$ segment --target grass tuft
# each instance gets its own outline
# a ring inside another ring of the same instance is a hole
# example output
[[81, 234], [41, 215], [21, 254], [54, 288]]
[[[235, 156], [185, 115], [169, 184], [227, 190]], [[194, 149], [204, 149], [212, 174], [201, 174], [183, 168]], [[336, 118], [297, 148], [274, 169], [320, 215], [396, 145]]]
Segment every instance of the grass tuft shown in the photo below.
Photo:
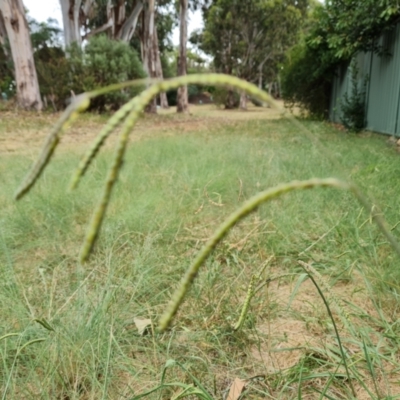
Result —
[[[5, 142], [0, 163], [0, 309], [0, 392], [8, 398], [79, 399], [116, 398], [178, 398], [183, 397], [224, 398], [237, 377], [248, 381], [245, 398], [396, 398], [400, 379], [398, 306], [399, 290], [399, 261], [385, 237], [372, 220], [384, 216], [395, 239], [398, 235], [398, 156], [381, 136], [367, 135], [356, 137], [343, 134], [327, 124], [305, 121], [301, 123], [312, 136], [301, 133], [290, 121], [269, 117], [271, 110], [254, 111], [255, 120], [249, 120], [248, 113], [216, 113], [210, 108], [193, 107], [193, 116], [164, 115], [139, 121], [140, 132], [130, 134], [135, 146], [127, 149], [124, 163], [95, 252], [83, 268], [77, 257], [88, 217], [101, 193], [99, 186], [108, 169], [111, 151], [108, 146], [95, 158], [77, 193], [65, 193], [70, 172], [82, 155], [81, 147], [94, 137], [103, 120], [85, 114], [74, 139], [63, 137], [64, 144], [30, 195], [17, 204], [12, 201], [12, 191], [34, 156], [5, 137], [9, 130], [20, 129], [18, 139], [36, 137], [54, 121], [49, 117], [31, 117], [31, 124], [19, 125], [20, 118], [11, 115], [7, 120], [7, 132], [0, 129], [0, 139]], [[276, 198], [267, 205], [260, 203], [253, 212], [233, 226], [212, 250], [182, 303], [172, 328], [162, 334], [150, 329], [140, 335], [134, 322], [139, 318], [157, 322], [181, 277], [215, 231], [240, 205], [281, 182], [311, 179], [317, 174], [323, 182], [331, 176], [351, 178], [362, 191], [373, 192], [373, 205], [356, 203], [349, 192], [336, 190], [294, 191], [288, 196]], [[298, 259], [313, 262], [312, 274], [327, 300], [336, 305], [331, 311], [334, 322], [345, 314], [353, 329], [337, 327], [338, 334], [317, 293], [299, 265]], [[232, 328], [242, 315], [241, 326], [236, 332]], [[320, 157], [327, 147], [332, 157]], [[257, 280], [249, 293], [251, 279]], [[268, 262], [268, 271], [260, 272]]]

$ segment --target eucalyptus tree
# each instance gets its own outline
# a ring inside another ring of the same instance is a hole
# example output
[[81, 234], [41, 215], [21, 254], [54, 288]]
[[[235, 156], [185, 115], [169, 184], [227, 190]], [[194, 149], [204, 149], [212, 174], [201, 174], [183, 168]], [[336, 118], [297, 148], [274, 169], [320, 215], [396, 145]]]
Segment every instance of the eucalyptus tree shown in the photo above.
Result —
[[16, 84], [17, 100], [19, 107], [24, 109], [40, 111], [43, 107], [42, 101], [40, 95], [38, 80], [33, 56], [33, 52], [29, 29], [22, 0], [0, 0], [0, 43], [5, 43], [5, 34], [7, 34], [9, 44], [11, 51], [14, 67]]
[[[142, 55], [144, 67], [148, 76], [151, 78], [157, 78], [157, 68], [158, 64], [157, 60], [158, 48], [156, 47], [157, 41], [156, 37], [155, 18], [155, 0], [148, 0], [148, 1], [144, 10], [143, 23]], [[157, 109], [156, 98], [151, 100], [146, 108], [146, 111], [152, 113], [156, 113]]]
[[[126, 42], [131, 42], [136, 32], [141, 41], [141, 54], [144, 67], [149, 77], [163, 79], [156, 25], [156, 0], [135, 0], [131, 1], [121, 0], [59, 0], [63, 16], [64, 32], [64, 40], [67, 48], [74, 43], [81, 47], [82, 41], [104, 32], [109, 38]], [[168, 107], [168, 102], [165, 94], [160, 94], [161, 104], [164, 108]], [[147, 109], [156, 112], [156, 103]]]
[[[259, 86], [263, 87], [263, 79], [267, 62], [272, 63], [272, 68], [277, 68], [276, 62], [280, 60], [288, 48], [294, 44], [297, 40], [303, 16], [304, 1], [284, 0], [249, 0], [245, 2], [238, 0], [215, 0], [205, 13], [205, 26], [204, 30], [197, 39], [203, 51], [213, 56], [214, 65], [218, 72], [235, 75], [250, 82], [258, 82]], [[228, 96], [225, 106], [229, 108], [233, 107], [233, 94]], [[245, 98], [244, 93], [241, 97], [241, 107], [245, 108]]]
[[[62, 14], [64, 33], [64, 42], [66, 47], [70, 47], [72, 43], [76, 43], [80, 47], [82, 43], [81, 28], [82, 27], [81, 20], [81, 14], [82, 0], [59, 0], [61, 8]], [[89, 1], [85, 1], [85, 5], [89, 6], [90, 0]]]
[[146, 1], [138, 0], [131, 1], [121, 0], [90, 0], [90, 7], [82, 7], [82, 13], [84, 18], [86, 34], [83, 38], [87, 39], [96, 34], [106, 32], [111, 39], [120, 40], [126, 42], [130, 42], [135, 32]]
[[140, 15], [144, 7], [145, 1], [139, 0], [130, 1], [122, 0], [59, 0], [62, 12], [64, 31], [64, 38], [65, 46], [68, 47], [75, 43], [80, 47], [83, 39], [88, 39], [92, 36], [99, 33], [106, 32], [110, 38], [127, 42], [131, 40], [137, 26]]
[[[179, 0], [179, 16], [180, 38], [179, 48], [178, 67], [178, 76], [183, 76], [187, 74], [187, 60], [188, 20], [188, 0]], [[183, 86], [178, 89], [177, 96], [177, 113], [184, 113], [188, 111], [188, 90], [187, 86]]]
[[[189, 6], [193, 11], [200, 7], [204, 8], [211, 4], [211, 0], [179, 0], [179, 25], [180, 33], [178, 62], [177, 63], [178, 68], [177, 75], [179, 76], [183, 76], [187, 74], [187, 62], [188, 56], [187, 52], [188, 32], [188, 16]], [[179, 113], [188, 111], [188, 89], [186, 85], [178, 89], [177, 96], [177, 112]]]

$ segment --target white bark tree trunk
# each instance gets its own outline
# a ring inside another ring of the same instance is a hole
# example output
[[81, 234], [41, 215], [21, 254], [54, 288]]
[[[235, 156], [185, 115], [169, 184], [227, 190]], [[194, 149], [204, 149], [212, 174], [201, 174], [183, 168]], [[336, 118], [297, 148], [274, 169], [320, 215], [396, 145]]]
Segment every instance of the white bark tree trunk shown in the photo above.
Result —
[[117, 37], [116, 38], [126, 42], [130, 41], [136, 29], [138, 18], [143, 9], [143, 3], [142, 1], [138, 1], [135, 6], [131, 14], [127, 19], [126, 17], [124, 21], [120, 30]]
[[[155, 0], [148, 0], [148, 2], [144, 9], [144, 24], [143, 47], [143, 64], [149, 78], [157, 78], [157, 66], [156, 53], [159, 49], [155, 47], [156, 42], [155, 39]], [[154, 98], [149, 104], [146, 108], [146, 111], [150, 113], [157, 113], [157, 108], [156, 99]]]
[[160, 104], [161, 108], [165, 109], [169, 109], [169, 105], [167, 96], [165, 92], [161, 92], [163, 93], [160, 93]]
[[68, 47], [75, 41], [80, 48], [84, 39], [88, 39], [95, 35], [103, 32], [107, 32], [110, 38], [129, 42], [131, 39], [136, 29], [139, 17], [144, 8], [144, 4], [142, 0], [137, 0], [130, 15], [126, 16], [126, 1], [120, 0], [114, 5], [111, 0], [107, 0], [106, 9], [107, 22], [103, 25], [89, 31], [82, 35], [82, 28], [87, 28], [87, 21], [91, 19], [97, 11], [95, 0], [59, 0], [61, 7], [63, 19], [65, 45]]
[[[120, 40], [129, 43], [137, 27], [139, 17], [144, 8], [143, 0], [137, 0], [135, 5], [130, 15], [126, 17], [126, 2], [120, 0], [117, 4], [113, 5], [111, 0], [108, 0], [106, 7], [107, 22], [103, 25], [89, 31], [82, 39], [88, 39], [93, 36], [102, 32], [106, 32], [110, 38]], [[91, 15], [96, 12], [94, 0], [86, 0], [89, 6], [84, 6], [81, 11], [82, 17], [85, 19], [90, 19]]]
[[7, 35], [4, 19], [1, 12], [0, 13], [0, 44], [3, 48], [3, 51], [6, 57], [10, 56], [9, 55], [6, 47], [5, 47]]
[[[187, 44], [188, 4], [188, 0], [180, 0], [180, 43], [179, 48], [178, 71], [178, 76], [183, 76], [187, 74]], [[177, 113], [184, 113], [188, 112], [188, 90], [187, 86], [183, 86], [178, 89], [177, 98]]]
[[239, 105], [240, 109], [245, 110], [247, 110], [247, 96], [245, 92], [241, 92], [240, 97], [240, 103]]
[[72, 45], [75, 41], [80, 48], [82, 44], [82, 39], [80, 30], [81, 26], [80, 21], [80, 12], [82, 0], [59, 0], [61, 8], [63, 21], [64, 35], [65, 46], [68, 47]]
[[[155, 38], [156, 58], [156, 68], [157, 78], [162, 80], [164, 78], [163, 75], [161, 60], [160, 56], [159, 47], [158, 36], [156, 28], [155, 31]], [[161, 92], [159, 96], [160, 100], [160, 104], [161, 108], [166, 109], [170, 108], [169, 107], [167, 96], [165, 92]]]
[[36, 70], [34, 62], [33, 53], [29, 30], [25, 15], [24, 7], [21, 0], [0, 0], [0, 12], [3, 17], [4, 24], [10, 44], [13, 61], [14, 62], [15, 76], [17, 87], [17, 102], [20, 107], [27, 110], [42, 110], [43, 106], [40, 95], [39, 87]]

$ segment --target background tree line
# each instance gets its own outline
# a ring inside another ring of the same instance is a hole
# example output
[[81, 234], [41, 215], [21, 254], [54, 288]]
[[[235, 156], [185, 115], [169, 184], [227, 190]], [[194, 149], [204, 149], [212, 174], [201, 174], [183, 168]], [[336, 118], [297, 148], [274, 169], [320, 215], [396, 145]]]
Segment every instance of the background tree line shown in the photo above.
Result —
[[[71, 95], [116, 82], [146, 77], [157, 78], [169, 77], [193, 72], [214, 71], [235, 75], [268, 90], [273, 94], [280, 95], [280, 78], [288, 53], [291, 61], [297, 48], [303, 44], [316, 13], [321, 12], [315, 1], [303, 0], [149, 0], [60, 0], [64, 30], [50, 20], [46, 23], [37, 23], [26, 15], [22, 0], [0, 0], [0, 90], [8, 96], [16, 94], [18, 105], [25, 109], [41, 110], [44, 105], [59, 110], [66, 106], [66, 101]], [[177, 103], [178, 111], [185, 112], [188, 106], [188, 90], [192, 93], [203, 90], [214, 92], [214, 98], [227, 108], [246, 107], [246, 97], [229, 90], [190, 87], [179, 89], [177, 93], [163, 94], [149, 106], [148, 111], [155, 112], [157, 102], [162, 107]], [[141, 88], [123, 90], [96, 100], [91, 108], [100, 110], [117, 108]], [[195, 32], [188, 38], [188, 10], [201, 9], [205, 27]], [[180, 44], [176, 50], [171, 42], [171, 32], [177, 25], [180, 30]], [[201, 53], [205, 53], [211, 61], [207, 63]], [[189, 41], [192, 49], [186, 48]]]
[[[55, 108], [61, 108], [69, 93], [77, 93], [116, 82], [148, 76], [152, 78], [163, 78], [163, 72], [160, 49], [166, 51], [171, 49], [169, 34], [176, 23], [173, 13], [165, 13], [165, 9], [172, 1], [160, 1], [156, 4], [155, 0], [142, 1], [102, 0], [60, 0], [64, 28], [62, 32], [51, 23], [45, 24], [38, 24], [26, 18], [22, 0], [1, 0], [0, 5], [0, 43], [2, 50], [2, 90], [10, 92], [14, 89], [10, 82], [10, 76], [16, 85], [15, 89], [19, 106], [28, 109], [42, 110], [42, 98], [50, 99]], [[125, 97], [132, 95], [126, 91], [114, 94], [112, 99], [101, 99], [93, 107], [102, 109], [111, 101], [113, 109], [118, 107]], [[180, 0], [177, 7], [186, 10], [181, 19], [181, 30], [187, 25], [187, 0]], [[168, 106], [165, 95], [161, 99], [162, 106]], [[150, 111], [156, 111], [154, 103]], [[187, 98], [177, 99], [184, 103]], [[59, 40], [61, 32], [64, 40]]]
[[[378, 40], [383, 31], [392, 29], [400, 20], [400, 6], [397, 0], [368, 0], [360, 3], [352, 0], [327, 0], [323, 5], [315, 0], [168, 0], [60, 0], [64, 27], [63, 32], [51, 21], [39, 24], [27, 17], [21, 0], [0, 0], [0, 91], [8, 96], [15, 94], [21, 108], [39, 110], [43, 108], [42, 99], [51, 107], [58, 110], [65, 107], [65, 102], [71, 95], [103, 85], [143, 77], [160, 78], [210, 70], [235, 75], [283, 97], [290, 104], [299, 105], [314, 115], [326, 116], [329, 105], [331, 82], [339, 64], [349, 61], [357, 51], [381, 51]], [[231, 91], [205, 88], [213, 92], [215, 100], [229, 108], [246, 106], [246, 98]], [[91, 106], [99, 110], [118, 107], [138, 90], [129, 89], [98, 100]], [[188, 89], [182, 88], [176, 93], [162, 94], [158, 100], [162, 107], [178, 103], [178, 111], [187, 111]], [[188, 39], [187, 26], [189, 9], [201, 9], [204, 22], [204, 29], [193, 32]], [[175, 50], [170, 39], [172, 30], [180, 26], [180, 46]], [[156, 112], [156, 98], [148, 109]], [[189, 87], [191, 93], [206, 89]], [[207, 63], [201, 52], [206, 54], [211, 61]], [[193, 49], [186, 48], [189, 41]]]

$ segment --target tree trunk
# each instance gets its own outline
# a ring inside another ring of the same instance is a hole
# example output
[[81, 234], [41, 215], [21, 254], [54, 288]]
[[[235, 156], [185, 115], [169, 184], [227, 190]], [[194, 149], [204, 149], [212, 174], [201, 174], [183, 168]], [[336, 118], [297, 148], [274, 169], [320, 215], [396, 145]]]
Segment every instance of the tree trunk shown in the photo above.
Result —
[[143, 9], [143, 3], [142, 1], [138, 1], [135, 6], [130, 16], [124, 20], [123, 24], [116, 38], [129, 43], [136, 29], [138, 18]]
[[[180, 0], [180, 44], [179, 48], [178, 69], [178, 76], [183, 76], [187, 74], [187, 28], [188, 6], [188, 0]], [[183, 86], [178, 89], [177, 96], [177, 113], [183, 113], [188, 112], [188, 91], [187, 86]]]
[[160, 93], [160, 104], [161, 108], [165, 109], [169, 109], [169, 105], [168, 100], [166, 93], [167, 92], [164, 92]]
[[4, 19], [1, 12], [0, 13], [0, 46], [4, 47], [3, 48], [3, 51], [5, 55], [7, 58], [10, 56], [7, 49], [5, 45], [6, 44], [7, 34]]
[[60, 2], [63, 20], [64, 35], [64, 39], [66, 48], [70, 47], [72, 43], [76, 42], [76, 43], [80, 48], [82, 44], [82, 39], [80, 30], [81, 26], [80, 21], [80, 11], [82, 0], [59, 0]]
[[[148, 0], [147, 5], [144, 10], [144, 28], [143, 43], [143, 64], [149, 78], [157, 78], [157, 72], [156, 51], [159, 51], [155, 47], [156, 43], [155, 36], [155, 0]], [[146, 108], [146, 112], [153, 113], [157, 113], [157, 108], [156, 99], [154, 98], [148, 105]]]
[[[112, 39], [120, 40], [129, 43], [137, 27], [139, 17], [143, 10], [144, 5], [142, 0], [137, 0], [130, 15], [126, 16], [126, 2], [122, 0], [113, 5], [112, 1], [108, 0], [106, 6], [106, 21], [104, 24], [92, 29], [84, 35], [82, 39], [88, 39], [95, 35], [103, 32], [107, 32], [108, 36]], [[89, 20], [96, 11], [96, 4], [91, 0], [86, 0], [86, 2], [82, 8], [80, 13], [82, 21]]]
[[5, 27], [9, 41], [14, 64], [16, 84], [17, 84], [17, 102], [20, 107], [27, 110], [42, 110], [43, 106], [40, 95], [39, 87], [36, 70], [34, 62], [33, 53], [29, 30], [25, 15], [24, 7], [21, 0], [0, 0], [0, 12], [3, 17]]
[[240, 109], [245, 110], [247, 110], [247, 96], [245, 92], [241, 92], [240, 97], [240, 103], [239, 105]]
[[[162, 80], [163, 78], [162, 64], [161, 63], [158, 38], [157, 30], [155, 30], [155, 36], [156, 58], [157, 78]], [[170, 108], [169, 107], [168, 100], [165, 92], [163, 92], [159, 94], [160, 100], [160, 104], [161, 108], [166, 109]]]

